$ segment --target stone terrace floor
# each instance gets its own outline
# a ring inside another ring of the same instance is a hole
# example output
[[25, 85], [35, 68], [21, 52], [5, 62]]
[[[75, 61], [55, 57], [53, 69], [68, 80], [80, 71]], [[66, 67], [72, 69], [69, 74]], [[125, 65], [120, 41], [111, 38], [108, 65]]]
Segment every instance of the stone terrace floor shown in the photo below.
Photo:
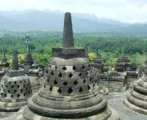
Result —
[[[121, 93], [115, 92], [117, 93], [112, 93], [107, 96], [108, 98], [108, 102], [109, 106], [110, 106], [119, 112], [121, 120], [147, 120], [147, 116], [142, 115], [132, 111], [128, 110], [123, 104], [123, 95], [125, 94]], [[0, 120], [14, 120], [12, 116], [16, 115], [14, 114], [16, 113], [11, 113], [7, 114], [3, 113], [0, 113]]]
[[143, 115], [140, 114], [135, 112], [131, 111], [124, 106], [123, 102], [123, 98], [124, 94], [122, 93], [112, 93], [107, 96], [108, 98], [108, 104], [118, 112], [119, 112], [119, 113], [121, 120], [147, 120], [147, 116]]

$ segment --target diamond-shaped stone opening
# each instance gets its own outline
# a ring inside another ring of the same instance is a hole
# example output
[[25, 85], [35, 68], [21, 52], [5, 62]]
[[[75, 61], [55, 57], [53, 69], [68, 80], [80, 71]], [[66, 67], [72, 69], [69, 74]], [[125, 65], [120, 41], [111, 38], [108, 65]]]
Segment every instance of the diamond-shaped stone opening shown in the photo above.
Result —
[[89, 74], [87, 71], [86, 73], [87, 77]]
[[54, 79], [54, 84], [57, 85], [59, 83], [55, 80]]
[[82, 75], [82, 73], [79, 73], [80, 78]]
[[75, 87], [78, 83], [77, 81], [74, 81], [74, 82]]
[[8, 90], [8, 93], [10, 93], [10, 90]]
[[57, 70], [57, 66], [55, 66], [55, 70]]
[[44, 71], [47, 73], [45, 74], [48, 74], [48, 70]]
[[77, 69], [74, 65], [73, 68], [74, 71]]
[[89, 63], [88, 67], [90, 68], [91, 67]]
[[62, 77], [62, 73], [61, 72], [57, 75], [61, 78]]
[[20, 96], [18, 93], [17, 97], [19, 98]]
[[63, 82], [63, 85], [66, 86], [67, 86], [68, 83], [67, 82]]
[[90, 86], [88, 86], [88, 90], [90, 90]]
[[18, 90], [14, 90], [14, 93], [18, 92], [16, 91]]
[[17, 85], [17, 89], [18, 88], [21, 86]]
[[64, 70], [64, 71], [68, 69], [64, 66], [63, 68], [62, 66], [62, 70]]
[[26, 94], [23, 95], [26, 96]]
[[85, 69], [85, 67], [86, 66], [82, 65], [82, 69]]
[[52, 86], [48, 89], [51, 91], [53, 90]]
[[92, 81], [92, 77], [90, 77], [90, 81]]
[[11, 95], [11, 98], [13, 98], [13, 95]]
[[8, 82], [8, 84], [11, 84], [11, 82]]
[[44, 88], [46, 88], [46, 85], [44, 85]]
[[81, 87], [79, 90], [80, 93], [84, 91], [83, 90]]
[[54, 74], [54, 72], [52, 70], [51, 73], [52, 77]]
[[14, 83], [15, 84], [17, 84], [16, 80]]
[[60, 93], [61, 95], [62, 91], [59, 87], [58, 92], [59, 93]]
[[14, 88], [13, 84], [11, 87], [12, 88]]
[[49, 82], [49, 79], [47, 79], [47, 82]]
[[69, 78], [73, 78], [71, 77], [73, 76], [71, 72], [69, 75]]
[[70, 94], [73, 92], [72, 88], [69, 88], [68, 91], [69, 95]]
[[83, 81], [84, 85], [86, 82], [85, 78]]
[[22, 94], [23, 90], [23, 89], [21, 89], [20, 91]]

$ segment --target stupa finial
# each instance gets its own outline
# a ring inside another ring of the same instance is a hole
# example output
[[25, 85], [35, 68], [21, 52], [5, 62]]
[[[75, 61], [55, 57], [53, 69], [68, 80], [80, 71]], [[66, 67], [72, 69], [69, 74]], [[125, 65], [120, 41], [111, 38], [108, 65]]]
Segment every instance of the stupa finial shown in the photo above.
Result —
[[65, 14], [64, 20], [64, 24], [63, 39], [63, 45], [62, 46], [66, 48], [69, 48], [74, 47], [74, 43], [73, 34], [72, 26], [71, 13], [67, 12]]
[[18, 62], [18, 51], [16, 50], [14, 50], [13, 55], [12, 66], [12, 70], [18, 70], [19, 69]]

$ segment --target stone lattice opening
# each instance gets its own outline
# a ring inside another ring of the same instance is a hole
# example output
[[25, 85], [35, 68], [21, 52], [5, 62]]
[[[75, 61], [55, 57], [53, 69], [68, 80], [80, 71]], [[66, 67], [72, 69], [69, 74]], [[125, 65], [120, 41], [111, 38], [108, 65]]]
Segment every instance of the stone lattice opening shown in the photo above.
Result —
[[62, 73], [60, 72], [58, 76], [61, 78], [62, 77]]
[[51, 91], [53, 90], [52, 86], [48, 89]]
[[80, 78], [82, 75], [82, 73], [79, 73]]
[[81, 89], [80, 87], [79, 92], [82, 93], [83, 91], [82, 87]]
[[57, 85], [59, 83], [55, 80], [54, 79], [54, 84]]
[[73, 68], [74, 72], [76, 69], [76, 67], [74, 65]]
[[63, 85], [66, 86], [67, 86], [68, 83], [67, 82], [63, 82]]
[[64, 70], [64, 71], [68, 69], [64, 66], [64, 67], [61, 68]]
[[85, 78], [83, 81], [84, 85], [86, 82]]
[[78, 83], [77, 81], [74, 81], [74, 82], [75, 87]]
[[8, 90], [8, 93], [10, 93], [10, 90]]
[[85, 67], [86, 66], [82, 65], [82, 69], [85, 69]]
[[69, 88], [68, 91], [69, 95], [70, 94], [73, 92], [72, 88]]
[[51, 75], [54, 76], [54, 72], [52, 71], [51, 70]]
[[69, 75], [69, 78], [73, 78], [71, 77], [73, 76], [71, 72]]
[[58, 92], [59, 93], [60, 93], [61, 95], [62, 91], [59, 87]]
[[18, 93], [17, 97], [19, 98], [20, 96]]
[[90, 90], [90, 86], [88, 86], [88, 90]]

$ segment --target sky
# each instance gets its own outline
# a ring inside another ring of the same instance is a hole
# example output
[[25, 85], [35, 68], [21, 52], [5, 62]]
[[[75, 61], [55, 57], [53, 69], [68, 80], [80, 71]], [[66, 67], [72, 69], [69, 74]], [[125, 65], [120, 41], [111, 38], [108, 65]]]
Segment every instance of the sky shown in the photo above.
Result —
[[65, 12], [67, 11], [75, 13], [88, 13], [93, 14], [100, 18], [107, 18], [117, 20], [124, 22], [132, 23], [141, 22], [139, 23], [147, 22], [147, 0], [0, 0], [0, 10], [16, 10], [21, 11], [19, 10], [33, 9], [42, 10], [46, 9], [51, 10], [57, 10]]

